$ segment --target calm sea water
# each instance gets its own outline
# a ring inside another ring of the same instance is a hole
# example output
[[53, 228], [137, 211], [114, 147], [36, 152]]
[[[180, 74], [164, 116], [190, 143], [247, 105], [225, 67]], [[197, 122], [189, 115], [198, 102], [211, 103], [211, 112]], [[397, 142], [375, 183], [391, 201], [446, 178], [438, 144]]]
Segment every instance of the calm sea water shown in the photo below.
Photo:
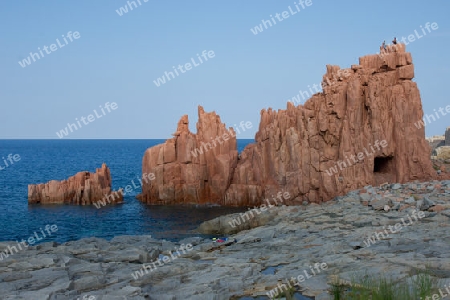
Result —
[[[93, 206], [59, 205], [27, 205], [28, 184], [44, 183], [53, 180], [63, 180], [81, 171], [94, 172], [104, 161], [110, 168], [114, 189], [131, 184], [132, 179], [139, 186], [137, 179], [141, 176], [142, 158], [146, 148], [165, 142], [162, 140], [0, 140], [0, 158], [6, 158], [8, 154], [19, 154], [22, 159], [0, 171], [0, 241], [7, 241], [27, 239], [46, 225], [57, 225], [58, 231], [41, 242], [53, 241], [63, 242], [92, 236], [110, 239], [118, 235], [151, 235], [156, 238], [161, 238], [174, 241], [190, 236], [199, 235], [192, 232], [201, 222], [225, 214], [245, 211], [241, 208], [203, 207], [147, 206], [133, 197], [142, 191], [140, 187], [124, 197], [124, 204], [97, 209]], [[238, 140], [238, 149], [240, 153], [245, 146], [254, 140]], [[5, 167], [5, 163], [0, 159], [0, 167]]]

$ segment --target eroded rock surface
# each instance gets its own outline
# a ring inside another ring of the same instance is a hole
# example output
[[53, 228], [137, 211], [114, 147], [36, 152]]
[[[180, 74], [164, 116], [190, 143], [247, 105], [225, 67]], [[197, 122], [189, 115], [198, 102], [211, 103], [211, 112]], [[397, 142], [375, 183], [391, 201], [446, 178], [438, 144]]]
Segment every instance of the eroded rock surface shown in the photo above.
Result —
[[199, 107], [198, 112], [197, 134], [190, 133], [188, 126], [188, 116], [186, 115], [181, 118], [173, 138], [168, 140], [163, 144], [149, 148], [145, 153], [143, 160], [143, 173], [154, 173], [156, 179], [152, 182], [143, 184], [143, 193], [137, 197], [148, 204], [167, 204], [220, 203], [229, 185], [238, 160], [238, 156], [235, 131], [231, 128], [227, 129], [215, 112], [205, 113], [202, 107]]
[[[265, 225], [228, 236], [230, 243], [225, 244], [213, 243], [211, 239], [192, 237], [176, 243], [154, 239], [149, 236], [120, 236], [108, 241], [97, 238], [89, 238], [62, 244], [46, 243], [29, 247], [11, 255], [8, 251], [8, 246], [18, 244], [14, 241], [0, 243], [0, 252], [7, 251], [8, 256], [0, 258], [0, 289], [3, 299], [75, 300], [85, 295], [94, 295], [96, 300], [117, 299], [183, 300], [238, 299], [244, 296], [264, 296], [271, 290], [306, 271], [311, 275], [310, 266], [326, 263], [328, 268], [294, 287], [298, 291], [317, 300], [329, 300], [333, 297], [327, 292], [336, 275], [345, 280], [352, 280], [357, 275], [383, 276], [401, 281], [407, 280], [416, 268], [428, 270], [432, 276], [438, 280], [437, 287], [443, 288], [450, 283], [450, 250], [447, 239], [450, 221], [450, 181], [434, 181], [384, 185], [380, 187], [368, 186], [320, 205], [270, 207], [267, 211], [271, 218]], [[181, 255], [152, 271], [143, 272], [143, 263], [148, 265], [161, 255], [170, 256], [170, 251], [179, 245], [193, 244], [193, 250]], [[390, 210], [379, 209], [382, 199], [389, 205]], [[138, 279], [135, 272], [143, 273]], [[261, 214], [258, 218], [267, 218]]]
[[123, 194], [119, 192], [114, 192], [111, 189], [111, 178], [110, 171], [106, 164], [102, 164], [102, 167], [97, 169], [95, 173], [86, 172], [80, 172], [66, 180], [60, 181], [53, 180], [44, 184], [28, 185], [28, 203], [31, 204], [37, 204], [35, 203], [46, 204], [57, 203], [68, 204], [89, 205], [97, 202], [106, 196], [109, 196], [114, 193], [113, 197], [109, 197], [111, 203], [119, 203], [123, 201]]
[[[432, 168], [429, 156], [429, 147], [425, 139], [423, 128], [417, 129], [413, 124], [422, 118], [422, 107], [419, 92], [416, 83], [412, 82], [414, 70], [410, 53], [406, 53], [402, 47], [397, 47], [398, 52], [388, 53], [383, 56], [373, 55], [360, 57], [360, 64], [349, 69], [342, 70], [337, 66], [327, 66], [327, 71], [323, 79], [323, 93], [316, 94], [303, 105], [295, 107], [289, 102], [287, 110], [263, 110], [259, 130], [256, 136], [256, 144], [246, 148], [242, 154], [243, 161], [238, 164], [232, 184], [227, 191], [225, 203], [230, 204], [238, 203], [238, 195], [249, 195], [241, 202], [253, 204], [258, 197], [254, 187], [264, 197], [268, 197], [280, 190], [287, 190], [293, 197], [291, 204], [300, 204], [304, 201], [320, 203], [331, 199], [335, 196], [368, 184], [379, 184], [385, 182], [405, 182], [413, 180], [433, 178], [436, 173]], [[374, 147], [375, 142], [386, 141], [387, 147]], [[363, 160], [353, 159], [359, 152], [364, 154]]]
[[301, 204], [305, 202], [319, 203], [330, 200], [334, 197], [369, 184], [375, 185], [387, 182], [406, 182], [414, 180], [429, 180], [437, 176], [430, 159], [430, 147], [425, 139], [424, 128], [418, 128], [413, 124], [422, 120], [423, 114], [420, 94], [416, 83], [410, 80], [415, 76], [411, 54], [405, 51], [404, 45], [399, 44], [382, 55], [369, 55], [360, 58], [359, 64], [346, 69], [329, 65], [322, 81], [323, 92], [315, 94], [303, 105], [295, 106], [288, 102], [286, 110], [262, 110], [259, 129], [255, 137], [256, 142], [246, 147], [238, 159], [234, 137], [204, 154], [194, 158], [191, 153], [196, 148], [225, 132], [225, 127], [215, 113], [206, 114], [199, 108], [198, 134], [190, 133], [187, 127], [187, 115], [180, 120], [176, 136], [165, 143], [148, 149], [143, 158], [143, 173], [152, 172], [156, 174], [157, 181], [144, 185], [140, 199], [150, 204], [187, 203], [213, 203], [232, 206], [256, 206], [280, 191], [289, 192], [292, 197], [286, 204]]

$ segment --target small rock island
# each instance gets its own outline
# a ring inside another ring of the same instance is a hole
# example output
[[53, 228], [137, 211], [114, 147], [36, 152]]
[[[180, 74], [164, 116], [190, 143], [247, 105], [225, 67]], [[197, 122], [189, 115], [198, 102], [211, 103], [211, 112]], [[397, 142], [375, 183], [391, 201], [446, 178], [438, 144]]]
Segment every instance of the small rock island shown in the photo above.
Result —
[[[110, 170], [104, 162], [101, 168], [97, 168], [95, 173], [91, 173], [86, 171], [80, 172], [66, 180], [60, 181], [53, 180], [44, 184], [28, 185], [28, 204], [66, 204], [91, 205], [101, 200], [105, 195], [108, 196], [113, 193], [111, 186], [111, 177]], [[123, 202], [123, 194], [114, 192], [115, 196], [110, 198], [114, 199], [111, 203], [119, 203]]]

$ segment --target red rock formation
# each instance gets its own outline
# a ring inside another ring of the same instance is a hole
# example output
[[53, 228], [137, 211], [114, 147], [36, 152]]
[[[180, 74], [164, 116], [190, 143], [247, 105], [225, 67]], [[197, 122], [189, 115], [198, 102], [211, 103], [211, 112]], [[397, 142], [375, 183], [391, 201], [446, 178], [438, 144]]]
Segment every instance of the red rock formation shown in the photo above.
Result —
[[106, 164], [102, 164], [101, 168], [97, 169], [95, 173], [85, 172], [80, 172], [66, 180], [60, 182], [55, 180], [53, 180], [45, 184], [28, 185], [28, 203], [33, 204], [38, 203], [42, 204], [59, 203], [69, 204], [90, 205], [100, 200], [106, 195], [110, 195], [114, 193], [114, 197], [108, 197], [115, 203], [121, 203], [123, 200], [123, 194], [119, 192], [113, 192], [111, 190], [111, 178], [110, 171]]
[[183, 116], [180, 120], [174, 138], [168, 140], [163, 144], [152, 147], [146, 151], [143, 160], [143, 173], [155, 173], [156, 180], [144, 184], [142, 188], [143, 193], [137, 197], [142, 201], [152, 204], [167, 204], [220, 203], [231, 181], [231, 177], [237, 163], [237, 145], [234, 131], [231, 127], [228, 132], [218, 116], [214, 112], [206, 114], [201, 106], [198, 110], [199, 118], [196, 135], [190, 132], [188, 126], [188, 115]]
[[[235, 139], [198, 159], [190, 156], [191, 151], [201, 143], [226, 130], [216, 113], [206, 114], [199, 108], [198, 135], [193, 135], [187, 128], [187, 116], [183, 117], [178, 126], [177, 136], [163, 144], [146, 150], [143, 162], [143, 173], [156, 172], [157, 181], [144, 185], [141, 199], [148, 203], [214, 203], [233, 206], [256, 205], [280, 191], [288, 191], [291, 197], [287, 204], [299, 204], [305, 201], [319, 203], [370, 184], [375, 185], [386, 182], [405, 182], [413, 180], [427, 180], [436, 177], [429, 156], [430, 150], [425, 138], [424, 128], [418, 129], [413, 124], [422, 119], [423, 113], [419, 91], [416, 83], [411, 81], [414, 76], [414, 68], [410, 53], [405, 52], [404, 44], [399, 44], [382, 55], [369, 55], [360, 58], [359, 64], [343, 70], [336, 66], [328, 66], [322, 82], [323, 92], [315, 94], [303, 105], [295, 106], [288, 102], [286, 110], [262, 110], [260, 126], [255, 138], [256, 143], [247, 146], [237, 161]], [[383, 147], [375, 146], [377, 141], [388, 143]], [[357, 157], [362, 152], [362, 158]]]

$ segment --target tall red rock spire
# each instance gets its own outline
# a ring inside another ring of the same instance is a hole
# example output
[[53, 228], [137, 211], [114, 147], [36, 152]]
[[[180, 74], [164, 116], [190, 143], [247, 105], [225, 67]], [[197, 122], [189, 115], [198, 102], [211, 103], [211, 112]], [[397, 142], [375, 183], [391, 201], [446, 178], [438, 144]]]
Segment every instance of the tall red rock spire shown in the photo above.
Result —
[[[427, 180], [436, 176], [430, 160], [429, 149], [423, 128], [417, 129], [413, 124], [422, 119], [423, 113], [419, 90], [416, 83], [410, 80], [415, 76], [411, 54], [405, 52], [405, 45], [400, 44], [382, 55], [369, 55], [360, 58], [359, 64], [343, 70], [338, 66], [328, 66], [322, 82], [323, 92], [315, 94], [303, 105], [295, 106], [288, 102], [286, 110], [262, 110], [259, 129], [255, 137], [256, 143], [246, 146], [238, 161], [236, 149], [236, 141], [234, 137], [204, 153], [194, 157], [191, 152], [227, 131], [215, 113], [205, 113], [200, 106], [196, 135], [190, 133], [187, 127], [187, 116], [182, 118], [185, 128], [179, 124], [177, 132], [182, 132], [164, 144], [149, 148], [144, 155], [143, 173], [156, 173], [156, 180], [144, 186], [141, 199], [148, 204], [209, 203], [237, 206], [257, 205], [281, 191], [290, 193], [291, 197], [286, 204], [300, 204], [304, 201], [320, 203], [369, 184], [374, 185], [386, 182], [405, 182], [415, 180]], [[166, 153], [170, 153], [170, 159], [166, 159]]]

